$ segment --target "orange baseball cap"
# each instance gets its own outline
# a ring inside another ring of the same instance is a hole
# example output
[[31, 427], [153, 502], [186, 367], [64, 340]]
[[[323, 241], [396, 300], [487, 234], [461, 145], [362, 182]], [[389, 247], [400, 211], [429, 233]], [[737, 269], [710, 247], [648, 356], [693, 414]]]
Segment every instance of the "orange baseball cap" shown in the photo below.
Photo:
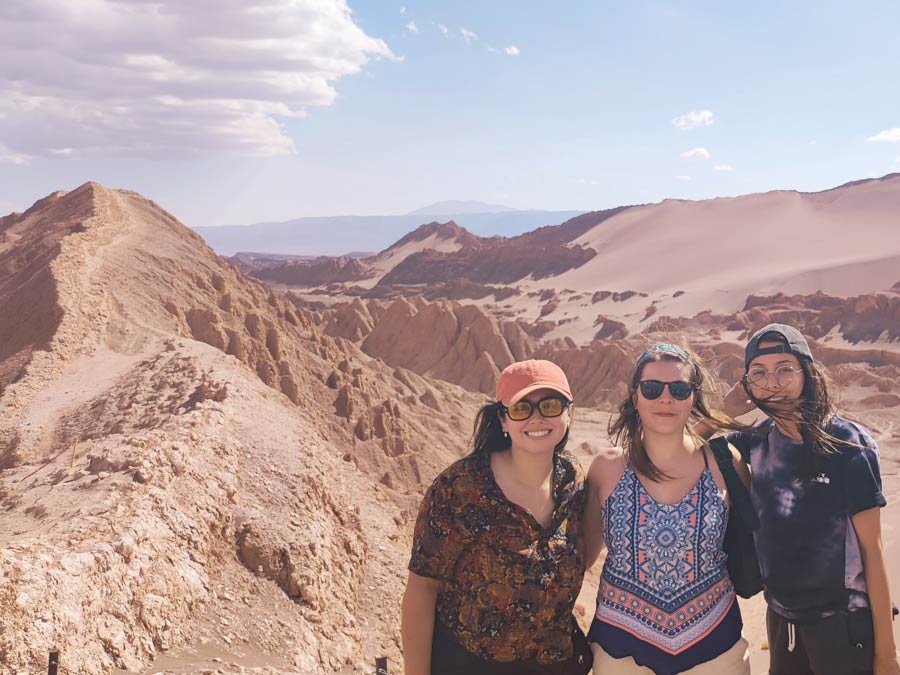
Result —
[[496, 387], [496, 398], [505, 406], [511, 406], [533, 391], [545, 388], [554, 390], [562, 394], [569, 400], [573, 400], [567, 377], [561, 368], [552, 362], [545, 360], [528, 360], [513, 363], [502, 371]]

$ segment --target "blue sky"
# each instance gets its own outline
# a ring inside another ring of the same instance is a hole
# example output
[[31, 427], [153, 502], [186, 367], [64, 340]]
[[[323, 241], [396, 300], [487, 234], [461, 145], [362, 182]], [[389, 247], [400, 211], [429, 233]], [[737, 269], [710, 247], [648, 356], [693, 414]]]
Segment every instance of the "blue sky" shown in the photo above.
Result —
[[700, 199], [779, 189], [821, 190], [848, 181], [900, 171], [900, 39], [900, 3], [766, 2], [406, 2], [366, 0], [314, 0], [162, 0], [158, 14], [149, 17], [145, 0], [6, 0], [0, 15], [0, 137], [0, 212], [21, 210], [43, 195], [90, 181], [141, 191], [191, 226], [247, 223], [315, 215], [402, 213], [444, 199], [476, 199], [523, 208], [588, 210], [672, 198]]

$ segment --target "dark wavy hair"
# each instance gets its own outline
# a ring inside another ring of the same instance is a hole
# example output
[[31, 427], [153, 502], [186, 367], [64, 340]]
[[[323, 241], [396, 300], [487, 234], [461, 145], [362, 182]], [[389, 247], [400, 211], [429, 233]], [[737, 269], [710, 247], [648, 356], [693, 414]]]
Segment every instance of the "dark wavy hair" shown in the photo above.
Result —
[[[486, 456], [492, 453], [506, 450], [511, 447], [511, 439], [504, 434], [501, 422], [501, 415], [505, 414], [505, 406], [499, 402], [493, 402], [482, 407], [476, 415], [471, 443], [472, 447], [472, 455]], [[568, 442], [569, 434], [568, 427], [563, 437], [554, 450], [555, 454], [562, 451]], [[573, 407], [570, 402], [568, 410], [571, 418]], [[532, 414], [540, 414], [536, 412]]]
[[[831, 383], [826, 371], [819, 363], [802, 356], [797, 356], [804, 378], [799, 406], [790, 401], [780, 402], [768, 402], [753, 395], [745, 375], [742, 379], [742, 385], [750, 400], [764, 413], [774, 421], [796, 425], [803, 441], [804, 453], [801, 469], [807, 476], [815, 475], [818, 471], [819, 457], [839, 452], [840, 445], [857, 445], [837, 438], [828, 433], [827, 429], [837, 409], [830, 392]], [[763, 335], [760, 342], [785, 342], [779, 333]]]
[[650, 458], [643, 443], [641, 422], [635, 402], [637, 391], [645, 366], [650, 362], [669, 361], [687, 364], [691, 372], [691, 382], [694, 386], [694, 400], [686, 430], [698, 446], [705, 445], [705, 440], [694, 432], [693, 427], [703, 420], [714, 433], [726, 430], [742, 430], [747, 427], [739, 425], [722, 413], [709, 407], [706, 402], [707, 397], [715, 395], [714, 381], [695, 353], [688, 348], [665, 343], [654, 345], [637, 359], [631, 377], [628, 396], [619, 404], [617, 414], [610, 418], [608, 432], [613, 443], [624, 448], [627, 460], [636, 472], [656, 482], [672, 479], [655, 465]]

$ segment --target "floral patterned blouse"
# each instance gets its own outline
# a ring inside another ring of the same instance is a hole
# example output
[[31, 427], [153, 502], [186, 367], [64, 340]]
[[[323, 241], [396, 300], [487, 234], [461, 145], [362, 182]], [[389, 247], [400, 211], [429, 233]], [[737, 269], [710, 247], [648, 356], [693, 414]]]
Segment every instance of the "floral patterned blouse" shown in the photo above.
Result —
[[435, 617], [465, 649], [483, 659], [496, 662], [533, 661], [544, 664], [567, 660], [571, 655], [571, 615], [585, 573], [585, 553], [582, 532], [586, 495], [584, 473], [574, 456], [564, 450], [554, 456], [554, 492], [555, 506], [550, 526], [543, 528], [528, 511], [508, 500], [494, 480], [489, 456], [468, 456], [454, 463], [437, 477], [426, 493], [417, 518], [409, 569], [417, 575], [441, 580]]

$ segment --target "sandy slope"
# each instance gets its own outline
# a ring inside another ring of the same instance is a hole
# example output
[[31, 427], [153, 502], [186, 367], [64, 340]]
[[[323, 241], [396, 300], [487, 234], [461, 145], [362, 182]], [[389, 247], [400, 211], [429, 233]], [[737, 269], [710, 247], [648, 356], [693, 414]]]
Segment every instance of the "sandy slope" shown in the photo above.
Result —
[[[695, 202], [669, 200], [657, 205], [629, 209], [573, 242], [594, 248], [599, 256], [581, 268], [556, 278], [554, 286], [584, 290], [615, 286], [656, 293], [679, 290], [692, 291], [724, 289], [740, 289], [745, 295], [774, 288], [791, 293], [796, 289], [782, 287], [784, 281], [801, 273], [900, 256], [900, 237], [897, 232], [897, 209], [900, 204], [900, 178], [836, 189], [828, 193], [779, 192]], [[888, 287], [896, 281], [892, 274], [879, 278], [869, 274], [870, 290]], [[836, 279], [833, 286], [820, 288], [827, 293], [847, 295], [857, 291], [840, 287]], [[693, 314], [704, 308], [698, 305], [688, 311]]]
[[[897, 227], [900, 208], [900, 178], [838, 188], [824, 193], [778, 192], [695, 202], [668, 200], [660, 204], [629, 209], [586, 233], [573, 243], [591, 247], [599, 254], [582, 267], [553, 278], [526, 285], [522, 289], [541, 288], [570, 289], [580, 292], [637, 290], [651, 297], [625, 305], [609, 301], [590, 306], [590, 311], [622, 319], [632, 329], [639, 323], [647, 306], [656, 301], [658, 314], [690, 316], [707, 309], [717, 313], [730, 313], [739, 309], [748, 295], [776, 292], [807, 293], [818, 290], [843, 296], [884, 289], [899, 281], [900, 237]], [[585, 335], [590, 328], [579, 322], [566, 328], [567, 335]], [[578, 308], [564, 303], [551, 318], [559, 319], [569, 309], [574, 316]], [[533, 302], [529, 316], [537, 316], [538, 305]]]

